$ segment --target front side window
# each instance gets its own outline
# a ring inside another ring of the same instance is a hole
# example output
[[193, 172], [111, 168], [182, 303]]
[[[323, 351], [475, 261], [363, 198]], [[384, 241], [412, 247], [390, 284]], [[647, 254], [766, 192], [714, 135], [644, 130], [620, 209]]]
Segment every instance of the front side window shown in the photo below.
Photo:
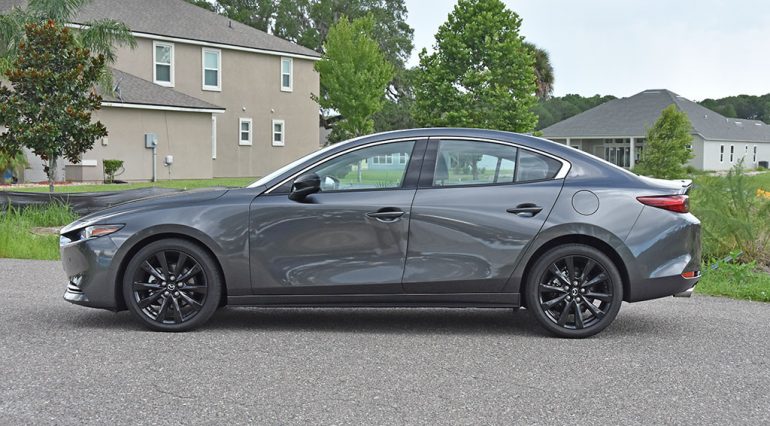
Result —
[[450, 141], [440, 141], [433, 178], [433, 186], [437, 187], [471, 185], [508, 184], [520, 182], [527, 182], [554, 178], [561, 168], [561, 162], [552, 158], [526, 150], [507, 145], [494, 143], [467, 141]]
[[210, 49], [204, 48], [202, 50], [203, 72], [203, 90], [216, 91], [221, 90], [221, 51], [217, 49]]
[[[361, 149], [347, 153], [324, 163], [308, 171], [308, 173], [315, 173], [320, 177], [322, 191], [340, 191], [386, 189], [395, 189], [401, 187], [404, 179], [415, 142], [414, 141], [388, 143]], [[383, 162], [385, 158], [400, 159], [392, 163]], [[401, 158], [405, 159], [402, 164]]]
[[293, 89], [293, 58], [281, 58], [281, 90], [287, 92], [291, 92]]
[[154, 42], [154, 53], [154, 82], [160, 85], [172, 87], [174, 84], [174, 45], [170, 43]]
[[272, 120], [272, 146], [285, 146], [285, 124], [284, 120]]
[[252, 129], [253, 123], [252, 119], [248, 118], [241, 118], [239, 121], [239, 145], [243, 145], [248, 146], [252, 145]]

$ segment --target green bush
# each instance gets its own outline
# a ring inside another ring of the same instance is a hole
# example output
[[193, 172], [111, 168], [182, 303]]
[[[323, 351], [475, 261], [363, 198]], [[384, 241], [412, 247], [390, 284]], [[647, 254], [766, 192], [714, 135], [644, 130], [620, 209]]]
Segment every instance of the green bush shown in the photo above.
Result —
[[754, 261], [761, 265], [770, 265], [770, 199], [759, 196], [757, 182], [745, 174], [742, 164], [737, 164], [726, 177], [710, 176], [702, 176], [698, 178], [691, 195], [692, 212], [702, 221], [702, 239], [705, 259], [724, 258], [732, 252], [743, 252], [742, 259], [748, 262]]
[[[105, 183], [109, 184], [114, 182], [116, 174], [118, 175], [122, 173], [123, 161], [119, 160], [112, 159], [110, 160], [103, 160], [103, 165], [105, 177]], [[118, 173], [119, 169], [121, 172]]]

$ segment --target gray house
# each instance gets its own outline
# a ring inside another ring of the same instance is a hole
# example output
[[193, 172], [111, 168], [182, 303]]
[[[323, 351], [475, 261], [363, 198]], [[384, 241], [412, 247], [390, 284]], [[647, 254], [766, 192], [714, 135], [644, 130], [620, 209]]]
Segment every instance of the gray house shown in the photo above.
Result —
[[610, 101], [542, 130], [543, 137], [565, 144], [592, 154], [622, 167], [632, 168], [643, 156], [647, 131], [658, 119], [663, 109], [672, 104], [687, 114], [692, 124], [692, 148], [694, 156], [689, 164], [701, 170], [728, 170], [742, 159], [746, 167], [753, 168], [761, 161], [770, 161], [770, 126], [760, 121], [728, 118], [668, 90], [645, 90], [631, 97]]

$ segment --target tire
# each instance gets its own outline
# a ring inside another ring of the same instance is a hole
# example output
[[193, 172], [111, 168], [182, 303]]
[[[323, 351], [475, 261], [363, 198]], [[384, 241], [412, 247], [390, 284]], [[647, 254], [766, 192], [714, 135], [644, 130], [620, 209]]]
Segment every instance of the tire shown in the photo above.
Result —
[[137, 252], [125, 269], [122, 286], [123, 296], [128, 308], [137, 320], [152, 331], [179, 332], [192, 330], [206, 323], [217, 309], [221, 299], [222, 279], [217, 263], [208, 252], [196, 244], [182, 239], [164, 239], [149, 244]]
[[577, 244], [569, 244], [553, 248], [540, 257], [529, 272], [525, 286], [525, 296], [528, 308], [541, 326], [554, 335], [569, 338], [583, 338], [595, 335], [610, 325], [617, 315], [623, 300], [623, 288], [621, 276], [615, 264], [604, 254], [593, 247]]

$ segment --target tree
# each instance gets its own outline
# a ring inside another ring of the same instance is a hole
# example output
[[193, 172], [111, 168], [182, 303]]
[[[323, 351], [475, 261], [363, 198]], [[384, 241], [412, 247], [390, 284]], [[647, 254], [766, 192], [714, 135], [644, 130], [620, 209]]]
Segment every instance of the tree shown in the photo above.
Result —
[[220, 0], [217, 2], [222, 14], [232, 19], [263, 31], [268, 32], [276, 7], [276, 1], [272, 0]]
[[605, 96], [595, 95], [591, 97], [585, 97], [575, 94], [569, 94], [562, 97], [550, 97], [547, 99], [540, 99], [537, 105], [533, 108], [533, 112], [538, 116], [538, 120], [537, 129], [540, 130], [609, 101], [617, 98], [611, 95]]
[[554, 69], [550, 62], [550, 56], [547, 51], [529, 42], [524, 42], [524, 46], [530, 50], [535, 62], [536, 85], [537, 89], [536, 93], [538, 98], [541, 100], [546, 100], [552, 95], [555, 81]]
[[692, 127], [687, 115], [672, 104], [663, 110], [660, 117], [648, 131], [646, 144], [643, 159], [634, 171], [640, 174], [665, 179], [671, 179], [685, 177], [684, 164], [693, 157], [690, 146], [692, 139]]
[[217, 12], [217, 5], [216, 5], [212, 3], [207, 0], [184, 0], [187, 1], [187, 2], [203, 8], [213, 12]]
[[439, 126], [485, 128], [522, 132], [532, 132], [538, 119], [531, 110], [536, 101], [534, 63], [531, 53], [525, 46], [519, 32], [522, 19], [499, 0], [460, 0], [436, 35], [435, 53], [428, 54], [424, 49], [420, 55], [420, 62], [415, 91], [415, 120], [422, 125], [432, 127]]
[[[25, 40], [26, 34], [25, 27], [31, 23], [43, 23], [49, 20], [59, 23], [72, 22], [79, 9], [87, 4], [92, 0], [29, 0], [26, 8], [14, 7], [11, 11], [0, 16], [0, 72], [4, 72], [10, 69], [15, 62], [18, 52], [18, 46]], [[82, 47], [89, 49], [93, 54], [102, 55], [105, 59], [107, 65], [112, 64], [116, 58], [116, 47], [121, 46], [128, 46], [132, 48], [136, 46], [136, 42], [130, 30], [124, 23], [107, 19], [85, 22], [82, 27], [73, 35], [75, 43]], [[111, 88], [111, 74], [105, 66], [100, 80], [105, 88]]]
[[320, 72], [322, 93], [315, 98], [323, 108], [336, 110], [344, 118], [336, 124], [330, 136], [330, 142], [334, 143], [349, 138], [371, 133], [374, 125], [372, 116], [382, 108], [386, 86], [394, 74], [394, 68], [385, 58], [378, 45], [370, 36], [374, 26], [374, 18], [369, 16], [351, 21], [343, 17], [330, 30], [326, 40], [324, 57], [314, 66]]
[[20, 43], [15, 63], [4, 73], [12, 88], [0, 85], [0, 119], [8, 129], [0, 137], [0, 150], [7, 152], [18, 152], [25, 146], [48, 163], [46, 168], [49, 184], [49, 191], [53, 192], [57, 160], [62, 157], [74, 163], [79, 163], [81, 154], [92, 148], [96, 139], [107, 135], [106, 127], [99, 122], [92, 123], [92, 111], [101, 108], [101, 98], [95, 91], [95, 84], [105, 68], [105, 59], [103, 55], [92, 56], [90, 50], [79, 46], [70, 29], [51, 19], [42, 24], [28, 23], [25, 27], [26, 41]]

